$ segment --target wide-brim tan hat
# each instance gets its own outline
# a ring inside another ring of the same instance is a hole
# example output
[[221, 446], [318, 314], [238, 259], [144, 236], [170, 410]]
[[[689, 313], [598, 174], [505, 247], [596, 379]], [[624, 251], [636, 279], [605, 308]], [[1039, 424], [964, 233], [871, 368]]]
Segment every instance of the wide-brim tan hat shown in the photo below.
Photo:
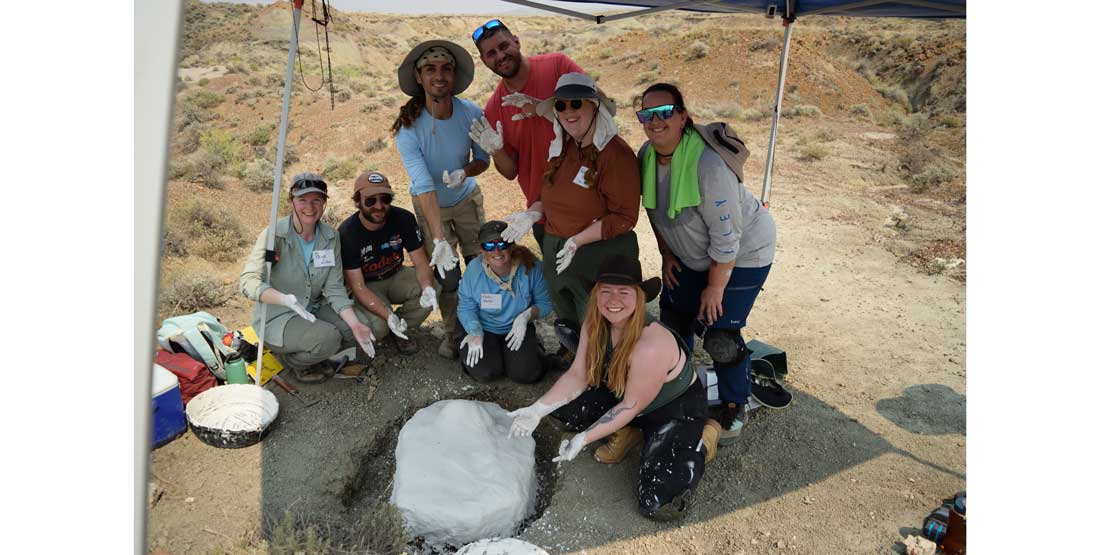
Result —
[[475, 67], [472, 56], [463, 48], [452, 42], [444, 40], [429, 40], [421, 43], [414, 47], [399, 66], [397, 72], [400, 89], [409, 96], [413, 97], [421, 95], [423, 90], [416, 80], [416, 61], [429, 49], [437, 46], [447, 49], [455, 59], [455, 82], [451, 95], [458, 95], [465, 91], [473, 81]]
[[577, 99], [590, 100], [606, 107], [610, 115], [614, 117], [616, 113], [616, 106], [614, 101], [600, 93], [593, 78], [587, 74], [576, 72], [561, 75], [556, 84], [554, 95], [536, 104], [536, 113], [552, 122], [556, 120], [556, 115], [553, 104], [559, 99], [568, 100]]

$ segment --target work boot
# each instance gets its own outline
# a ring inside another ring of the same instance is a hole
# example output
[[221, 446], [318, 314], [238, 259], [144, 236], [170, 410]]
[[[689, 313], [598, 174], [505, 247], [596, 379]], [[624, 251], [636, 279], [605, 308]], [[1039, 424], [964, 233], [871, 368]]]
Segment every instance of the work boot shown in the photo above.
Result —
[[394, 344], [398, 352], [402, 355], [410, 355], [414, 354], [418, 351], [418, 347], [415, 341], [411, 336], [406, 340], [401, 339], [395, 335], [391, 334], [392, 339], [391, 340]]
[[642, 442], [643, 435], [640, 429], [632, 427], [625, 426], [611, 435], [606, 443], [595, 450], [594, 457], [598, 462], [606, 464], [615, 464], [621, 462], [630, 451]]
[[719, 423], [722, 429], [719, 440], [719, 445], [727, 445], [733, 443], [742, 431], [747, 422], [749, 416], [747, 403], [738, 404], [734, 403], [727, 403], [721, 410]]
[[459, 349], [458, 347], [458, 343], [455, 339], [453, 334], [447, 332], [440, 343], [437, 351], [439, 355], [447, 359], [454, 360], [458, 358]]
[[335, 374], [335, 370], [331, 364], [327, 361], [323, 361], [308, 368], [292, 368], [292, 373], [297, 381], [302, 384], [316, 384], [325, 382]]
[[707, 450], [705, 457], [705, 464], [709, 465], [713, 461], [716, 456], [718, 448], [719, 437], [722, 430], [720, 423], [713, 419], [707, 419], [703, 430], [702, 437], [703, 444]]

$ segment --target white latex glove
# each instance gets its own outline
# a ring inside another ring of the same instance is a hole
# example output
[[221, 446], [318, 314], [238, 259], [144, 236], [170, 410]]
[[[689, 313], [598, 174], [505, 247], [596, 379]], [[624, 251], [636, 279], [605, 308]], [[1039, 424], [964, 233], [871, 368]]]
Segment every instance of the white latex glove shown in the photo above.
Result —
[[563, 440], [559, 447], [559, 455], [551, 460], [553, 462], [572, 461], [587, 444], [586, 437], [586, 433], [582, 432], [573, 436], [570, 440]]
[[376, 353], [373, 343], [373, 334], [368, 326], [358, 323], [360, 324], [350, 326], [352, 332], [360, 346], [369, 357], [374, 358]]
[[467, 175], [464, 169], [458, 169], [449, 172], [444, 169], [442, 176], [442, 182], [449, 188], [456, 188], [462, 185]]
[[556, 271], [559, 275], [564, 272], [566, 268], [570, 265], [578, 247], [574, 239], [575, 238], [569, 238], [557, 253], [556, 258], [557, 264]]
[[293, 294], [283, 294], [283, 295], [279, 303], [291, 309], [308, 322], [312, 323], [316, 321], [316, 316], [306, 310]]
[[482, 116], [479, 120], [474, 120], [471, 124], [471, 129], [468, 136], [473, 140], [485, 151], [491, 155], [504, 148], [502, 122], [498, 121], [495, 131], [490, 125], [486, 117]]
[[513, 213], [501, 219], [509, 225], [501, 232], [501, 237], [504, 241], [515, 243], [529, 232], [535, 223], [543, 217], [542, 212], [535, 210], [524, 210], [524, 211]]
[[387, 324], [392, 333], [396, 336], [404, 340], [408, 340], [408, 336], [404, 333], [407, 329], [407, 324], [404, 319], [400, 318], [392, 311], [387, 318]]
[[439, 308], [436, 291], [432, 287], [423, 288], [419, 302], [421, 307], [426, 308], [430, 307], [437, 312]]
[[532, 306], [517, 315], [513, 323], [510, 331], [506, 336], [507, 345], [510, 350], [514, 351], [518, 351], [524, 340], [528, 324], [532, 316]]
[[525, 94], [517, 92], [504, 96], [501, 103], [502, 106], [513, 106], [519, 108], [521, 112], [510, 117], [512, 121], [518, 121], [530, 117], [538, 117], [534, 107], [540, 102], [540, 100]]
[[468, 347], [466, 362], [466, 366], [471, 368], [474, 367], [483, 355], [483, 337], [481, 336], [467, 335], [462, 341], [459, 346], [460, 350], [463, 345]]
[[457, 257], [453, 249], [448, 242], [439, 238], [433, 240], [434, 247], [432, 256], [429, 265], [437, 270], [441, 279], [445, 278], [445, 272], [453, 270], [456, 266], [458, 261]]
[[534, 404], [509, 412], [508, 416], [513, 418], [509, 433], [509, 437], [523, 437], [530, 436], [542, 418], [551, 413], [555, 407], [536, 401]]

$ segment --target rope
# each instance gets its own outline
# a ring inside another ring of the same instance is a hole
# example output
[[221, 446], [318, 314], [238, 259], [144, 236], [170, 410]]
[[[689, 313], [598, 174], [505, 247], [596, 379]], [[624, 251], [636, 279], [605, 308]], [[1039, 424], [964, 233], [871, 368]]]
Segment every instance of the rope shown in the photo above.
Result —
[[[301, 48], [298, 48], [298, 60], [300, 80], [305, 88], [312, 92], [320, 91], [327, 81], [330, 89], [330, 100], [332, 109], [335, 110], [335, 100], [334, 83], [332, 77], [331, 50], [328, 32], [328, 23], [333, 20], [327, 4], [327, 0], [322, 0], [322, 11], [323, 19], [316, 19], [316, 1], [312, 0], [311, 4], [312, 12], [311, 20], [315, 23], [315, 36], [321, 76], [321, 82], [316, 88], [309, 86], [305, 78], [305, 73], [301, 55]], [[327, 56], [328, 72], [328, 78], [325, 77], [326, 58], [321, 55], [320, 32], [319, 27], [323, 27], [325, 31], [325, 51]], [[297, 40], [299, 29], [295, 27], [295, 36]]]

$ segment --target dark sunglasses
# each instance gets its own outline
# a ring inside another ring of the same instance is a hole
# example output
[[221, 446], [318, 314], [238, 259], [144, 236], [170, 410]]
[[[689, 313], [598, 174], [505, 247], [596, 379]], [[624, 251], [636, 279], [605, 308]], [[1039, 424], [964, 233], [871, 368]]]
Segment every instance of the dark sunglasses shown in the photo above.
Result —
[[651, 121], [656, 117], [662, 120], [668, 120], [677, 109], [673, 104], [667, 104], [637, 111], [636, 116], [640, 123], [647, 123]]
[[[575, 110], [579, 110], [581, 108], [583, 101], [580, 99], [573, 99], [568, 101], [568, 105], [571, 109]], [[554, 103], [554, 107], [557, 112], [561, 112], [566, 111], [567, 101], [563, 100], [558, 100]]]
[[373, 196], [363, 199], [363, 202], [366, 207], [373, 207], [378, 201], [386, 205], [390, 205], [393, 199], [393, 195], [387, 194], [380, 194], [382, 195]]
[[314, 187], [319, 189], [327, 193], [327, 185], [324, 181], [304, 179], [305, 180], [299, 180], [294, 182], [291, 187], [291, 191], [299, 190]]
[[475, 30], [472, 34], [472, 38], [475, 43], [479, 40], [486, 31], [503, 26], [503, 23], [498, 19], [492, 19], [484, 24], [475, 29]]
[[507, 250], [512, 244], [508, 242], [502, 240], [500, 241], [494, 241], [482, 242], [481, 245], [484, 250], [488, 252], [499, 250]]

